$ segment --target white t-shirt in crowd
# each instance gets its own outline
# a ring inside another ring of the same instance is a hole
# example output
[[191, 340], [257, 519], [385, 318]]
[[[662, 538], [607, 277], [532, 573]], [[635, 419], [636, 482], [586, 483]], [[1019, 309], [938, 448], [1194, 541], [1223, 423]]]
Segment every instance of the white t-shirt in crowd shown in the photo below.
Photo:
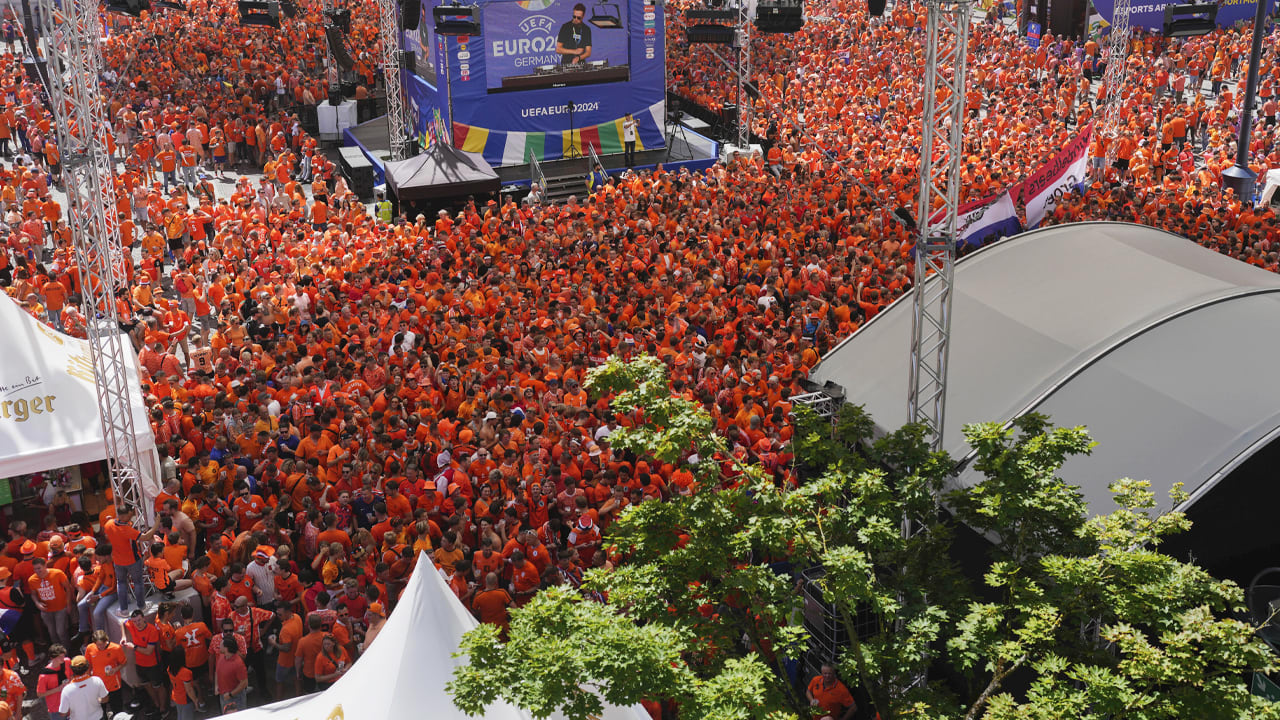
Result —
[[108, 697], [108, 692], [102, 680], [95, 676], [91, 676], [84, 680], [73, 682], [63, 689], [60, 696], [59, 713], [69, 715], [70, 720], [99, 720], [103, 717], [103, 713], [101, 701]]

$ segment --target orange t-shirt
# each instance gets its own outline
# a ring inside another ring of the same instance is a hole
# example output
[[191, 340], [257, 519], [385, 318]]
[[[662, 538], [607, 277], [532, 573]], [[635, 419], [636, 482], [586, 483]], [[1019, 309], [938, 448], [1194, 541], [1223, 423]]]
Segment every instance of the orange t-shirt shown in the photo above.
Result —
[[103, 531], [112, 548], [112, 559], [114, 564], [121, 567], [131, 565], [139, 560], [135, 550], [135, 544], [141, 535], [140, 531], [130, 526], [120, 524], [113, 518], [104, 522]]
[[60, 310], [64, 307], [66, 299], [66, 290], [62, 283], [57, 281], [50, 281], [45, 283], [42, 289], [45, 297], [46, 305], [49, 310]]
[[175, 705], [185, 705], [189, 703], [188, 696], [186, 690], [186, 683], [193, 681], [193, 675], [190, 669], [183, 667], [177, 673], [167, 672], [172, 686], [171, 695], [171, 699]]
[[303, 636], [303, 630], [301, 616], [295, 614], [289, 620], [284, 622], [277, 636], [277, 642], [281, 644], [289, 644], [291, 648], [287, 651], [279, 651], [278, 656], [278, 666], [283, 667], [292, 667], [295, 663], [296, 654], [299, 649], [299, 642]]
[[508, 608], [512, 602], [511, 596], [503, 589], [483, 590], [475, 596], [472, 603], [481, 622], [507, 627], [509, 621]]
[[209, 658], [209, 642], [212, 634], [204, 622], [196, 622], [177, 628], [174, 633], [177, 641], [184, 649], [185, 665], [189, 668], [199, 668], [205, 665]]
[[127, 662], [125, 653], [121, 646], [115, 643], [109, 643], [106, 649], [100, 649], [96, 643], [91, 643], [86, 647], [85, 654], [90, 663], [93, 675], [101, 679], [109, 692], [113, 692], [120, 689], [121, 685], [120, 674]]
[[56, 612], [66, 610], [68, 599], [67, 591], [68, 581], [66, 574], [55, 568], [48, 568], [46, 577], [42, 578], [35, 574], [31, 575], [28, 582], [29, 589], [40, 602], [44, 603], [48, 612]]

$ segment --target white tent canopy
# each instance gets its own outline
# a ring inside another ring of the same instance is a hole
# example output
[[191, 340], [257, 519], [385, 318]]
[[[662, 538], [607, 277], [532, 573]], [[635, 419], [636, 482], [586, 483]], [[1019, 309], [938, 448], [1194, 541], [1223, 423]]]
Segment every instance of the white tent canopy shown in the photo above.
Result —
[[[0, 329], [6, 338], [5, 357], [0, 363], [0, 477], [8, 477], [106, 459], [89, 343], [58, 332], [28, 314], [9, 295], [0, 292]], [[143, 401], [135, 357], [130, 356], [133, 362], [130, 386], [139, 453], [142, 460], [143, 494], [153, 498], [160, 490], [154, 438]]]
[[[1093, 515], [1115, 509], [1109, 483], [1124, 476], [1151, 481], [1159, 512], [1173, 507], [1167, 491], [1180, 481], [1195, 501], [1252, 454], [1280, 434], [1280, 386], [1273, 380], [1276, 356], [1280, 355], [1280, 277], [1155, 228], [1121, 223], [1083, 223], [1048, 227], [992, 244], [956, 264], [943, 447], [957, 462], [972, 456], [961, 426], [976, 422], [1008, 422], [1031, 411], [1047, 414], [1058, 426], [1086, 425], [1099, 444], [1090, 455], [1068, 459], [1058, 475], [1080, 488]], [[911, 295], [905, 295], [832, 350], [810, 372], [810, 380], [842, 385], [848, 403], [865, 406], [881, 432], [896, 428], [907, 420], [908, 352], [912, 327]], [[983, 478], [970, 464], [960, 472], [958, 483], [969, 487]]]
[[[433, 720], [468, 720], [468, 716], [456, 707], [444, 688], [456, 668], [466, 661], [455, 657], [463, 634], [478, 624], [446, 584], [429, 559], [423, 554], [395, 609], [373, 643], [344, 676], [323, 692], [222, 716], [221, 720], [293, 720], [297, 718], [340, 718], [344, 720], [388, 720], [429, 717]], [[495, 703], [486, 710], [484, 720], [530, 720], [529, 713], [505, 703]], [[606, 705], [601, 720], [649, 720], [649, 714], [638, 705], [627, 708]]]

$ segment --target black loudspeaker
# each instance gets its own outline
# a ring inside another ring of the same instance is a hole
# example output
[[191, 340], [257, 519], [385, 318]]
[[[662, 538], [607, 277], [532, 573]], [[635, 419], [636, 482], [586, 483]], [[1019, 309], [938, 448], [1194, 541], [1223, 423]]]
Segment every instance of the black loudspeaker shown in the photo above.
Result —
[[269, 27], [275, 29], [280, 29], [280, 5], [276, 2], [270, 2], [263, 0], [239, 0], [237, 4], [239, 16], [239, 25], [246, 27]]
[[1172, 38], [1197, 36], [1207, 34], [1216, 29], [1216, 17], [1219, 7], [1215, 4], [1180, 4], [1178, 5], [1167, 5], [1164, 9], [1163, 36]]
[[350, 70], [354, 65], [354, 61], [348, 52], [343, 41], [342, 33], [338, 27], [332, 24], [325, 24], [324, 29], [330, 49], [339, 67], [345, 70]]
[[400, 67], [404, 70], [413, 71], [416, 66], [416, 55], [414, 51], [410, 50], [399, 51]]
[[710, 44], [731, 45], [735, 43], [737, 30], [734, 26], [704, 23], [704, 24], [689, 25], [686, 29], [686, 39], [689, 44]]
[[138, 18], [142, 12], [151, 10], [151, 8], [149, 0], [108, 0], [105, 10], [109, 13], [126, 15], [131, 17]]
[[43, 60], [33, 60], [28, 58], [23, 60], [23, 66], [29, 82], [38, 87], [44, 87], [48, 71], [47, 61]]
[[375, 177], [373, 166], [363, 154], [347, 152], [342, 154], [340, 159], [339, 168], [343, 175], [347, 179], [350, 190], [362, 199], [372, 198]]
[[343, 8], [324, 13], [331, 23], [340, 29], [345, 34], [350, 33], [351, 23], [351, 10]]
[[736, 134], [738, 122], [738, 105], [730, 103], [723, 106], [721, 110], [721, 123], [727, 130]]
[[755, 24], [758, 30], [763, 33], [793, 33], [798, 31], [804, 26], [804, 8], [800, 2], [791, 2], [787, 0], [770, 0], [766, 2], [761, 2], [757, 7], [757, 13]]
[[419, 26], [421, 18], [421, 0], [403, 0], [402, 7], [402, 24], [404, 29], [410, 31], [417, 30]]
[[868, 9], [871, 16], [876, 17], [881, 17], [884, 15], [886, 8], [887, 0], [868, 0]]

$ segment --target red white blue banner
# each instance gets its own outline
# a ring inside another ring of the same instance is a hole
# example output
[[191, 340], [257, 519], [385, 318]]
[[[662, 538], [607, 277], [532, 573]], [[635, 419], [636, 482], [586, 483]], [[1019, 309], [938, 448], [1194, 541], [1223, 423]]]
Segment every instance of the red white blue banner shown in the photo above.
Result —
[[1082, 131], [1029, 178], [1022, 184], [1022, 194], [1028, 226], [1034, 228], [1060, 203], [1064, 196], [1077, 190], [1087, 178], [1088, 151], [1092, 136], [1092, 123]]
[[987, 242], [1015, 235], [1022, 229], [1012, 195], [1009, 190], [1005, 190], [993, 199], [989, 198], [979, 201], [980, 206], [967, 212], [962, 208], [958, 219], [957, 238], [959, 246], [969, 245], [980, 246]]

